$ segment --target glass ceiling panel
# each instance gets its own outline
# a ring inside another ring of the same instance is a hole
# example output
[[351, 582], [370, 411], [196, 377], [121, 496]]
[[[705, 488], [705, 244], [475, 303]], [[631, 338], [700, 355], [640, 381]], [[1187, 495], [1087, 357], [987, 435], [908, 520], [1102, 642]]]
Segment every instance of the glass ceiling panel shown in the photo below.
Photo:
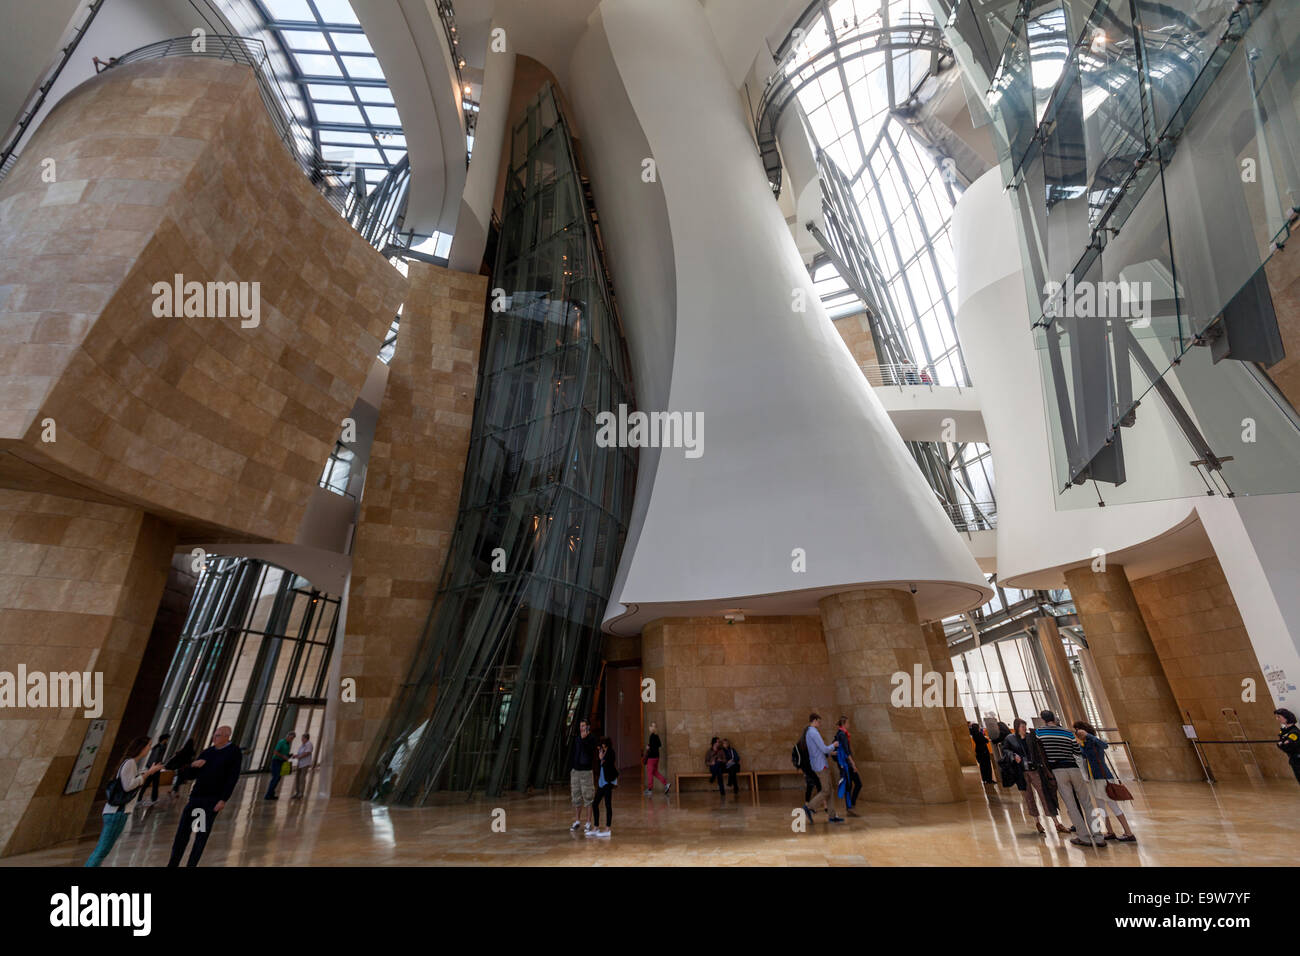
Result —
[[332, 146], [321, 153], [334, 161], [354, 162], [366, 184], [378, 182], [404, 154], [405, 140], [395, 140], [394, 133], [402, 125], [381, 66], [348, 0], [225, 0], [220, 5], [239, 33], [255, 33], [266, 40], [278, 73], [300, 90], [303, 123], [311, 130], [315, 146]]

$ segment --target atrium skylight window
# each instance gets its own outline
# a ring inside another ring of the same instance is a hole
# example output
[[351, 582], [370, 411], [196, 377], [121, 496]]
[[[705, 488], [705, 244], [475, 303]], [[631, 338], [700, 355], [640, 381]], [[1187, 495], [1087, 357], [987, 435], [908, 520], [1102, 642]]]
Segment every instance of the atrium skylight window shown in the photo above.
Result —
[[305, 97], [303, 123], [311, 129], [315, 144], [329, 160], [357, 166], [359, 176], [369, 192], [405, 154], [405, 138], [399, 138], [402, 125], [381, 66], [348, 0], [242, 0], [241, 5], [287, 53], [288, 80], [297, 83]]

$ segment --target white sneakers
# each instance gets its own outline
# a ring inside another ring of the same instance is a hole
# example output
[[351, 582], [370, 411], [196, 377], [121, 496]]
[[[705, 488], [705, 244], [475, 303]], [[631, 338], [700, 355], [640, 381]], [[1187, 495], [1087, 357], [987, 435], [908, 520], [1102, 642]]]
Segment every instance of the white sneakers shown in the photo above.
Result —
[[611, 831], [609, 828], [599, 829], [590, 829], [590, 827], [586, 833], [586, 837], [607, 838], [611, 837]]
[[[571, 825], [569, 829], [571, 831], [576, 831], [581, 825], [581, 821], [575, 820]], [[588, 824], [588, 828], [590, 828], [590, 824]]]

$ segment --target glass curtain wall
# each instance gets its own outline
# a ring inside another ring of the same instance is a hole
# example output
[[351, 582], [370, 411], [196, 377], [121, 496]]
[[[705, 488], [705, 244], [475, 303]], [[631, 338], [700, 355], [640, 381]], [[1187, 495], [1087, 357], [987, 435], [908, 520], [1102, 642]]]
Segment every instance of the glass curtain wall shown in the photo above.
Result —
[[590, 713], [600, 664], [601, 626], [630, 514], [636, 470], [635, 450], [597, 445], [596, 414], [634, 404], [628, 362], [571, 139], [551, 86], [545, 87], [513, 131], [505, 202], [493, 284], [507, 291], [506, 307], [487, 316], [474, 423], [457, 527], [435, 605], [415, 661], [386, 731], [369, 794], [376, 799], [419, 804], [437, 789], [500, 791], [544, 786], [561, 775], [575, 713]]
[[[1286, 355], [1263, 266], [1300, 220], [1300, 6], [1290, 0], [1202, 0], [1193, 4], [1144, 0], [1063, 0], [980, 3], [964, 0], [948, 6], [947, 34], [990, 114], [1005, 181], [1017, 209], [1029, 302], [1048, 416], [1054, 474], [1063, 507], [1091, 506], [1086, 496], [1065, 494], [1071, 486], [1091, 481], [1125, 485], [1134, 450], [1162, 441], [1165, 417], [1208, 493], [1228, 495], [1292, 492], [1300, 488], [1300, 420], [1264, 371]], [[1118, 502], [1184, 494], [1187, 483], [1145, 475], [1145, 484], [1108, 497]], [[1254, 439], [1241, 438], [1245, 421], [1253, 422]]]
[[171, 732], [170, 751], [179, 750], [187, 737], [194, 737], [199, 750], [206, 746], [217, 726], [232, 726], [234, 742], [243, 749], [243, 771], [264, 769], [275, 741], [287, 731], [310, 732], [317, 741], [323, 722], [327, 676], [340, 603], [296, 574], [258, 560], [210, 555], [201, 573], [150, 729], [152, 734]]

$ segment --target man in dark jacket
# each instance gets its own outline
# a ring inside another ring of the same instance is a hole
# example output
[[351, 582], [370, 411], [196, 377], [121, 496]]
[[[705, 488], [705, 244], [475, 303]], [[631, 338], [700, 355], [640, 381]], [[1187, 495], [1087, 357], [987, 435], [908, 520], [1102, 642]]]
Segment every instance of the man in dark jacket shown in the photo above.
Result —
[[1009, 768], [1011, 781], [1022, 791], [1027, 811], [1034, 819], [1037, 833], [1046, 833], [1039, 818], [1039, 809], [1035, 802], [1035, 793], [1042, 808], [1043, 814], [1051, 818], [1058, 832], [1069, 832], [1058, 820], [1059, 809], [1055, 780], [1047, 766], [1047, 761], [1040, 742], [1024, 720], [1018, 718], [1014, 724], [1014, 731], [1002, 740], [1004, 755], [1010, 757]]
[[187, 862], [188, 867], [197, 866], [218, 813], [223, 809], [232, 795], [242, 768], [242, 754], [239, 747], [231, 743], [232, 729], [228, 726], [220, 726], [214, 733], [212, 744], [191, 764], [194, 780], [189, 799], [180, 818], [167, 867], [178, 866], [193, 833], [194, 845]]
[[[596, 792], [594, 770], [596, 745], [597, 739], [591, 732], [590, 724], [585, 718], [579, 721], [579, 732], [572, 743], [569, 763], [570, 773], [571, 801], [574, 805], [576, 818], [569, 829], [575, 831], [584, 826], [584, 817], [590, 813]], [[585, 823], [585, 831], [591, 831], [593, 824], [589, 818]]]
[[[170, 734], [164, 731], [159, 737], [146, 759], [145, 766], [151, 766], [162, 763], [169, 742]], [[148, 802], [142, 801], [146, 807], [157, 803], [159, 792], [159, 783], [161, 774], [153, 774], [150, 781], [151, 793]]]

